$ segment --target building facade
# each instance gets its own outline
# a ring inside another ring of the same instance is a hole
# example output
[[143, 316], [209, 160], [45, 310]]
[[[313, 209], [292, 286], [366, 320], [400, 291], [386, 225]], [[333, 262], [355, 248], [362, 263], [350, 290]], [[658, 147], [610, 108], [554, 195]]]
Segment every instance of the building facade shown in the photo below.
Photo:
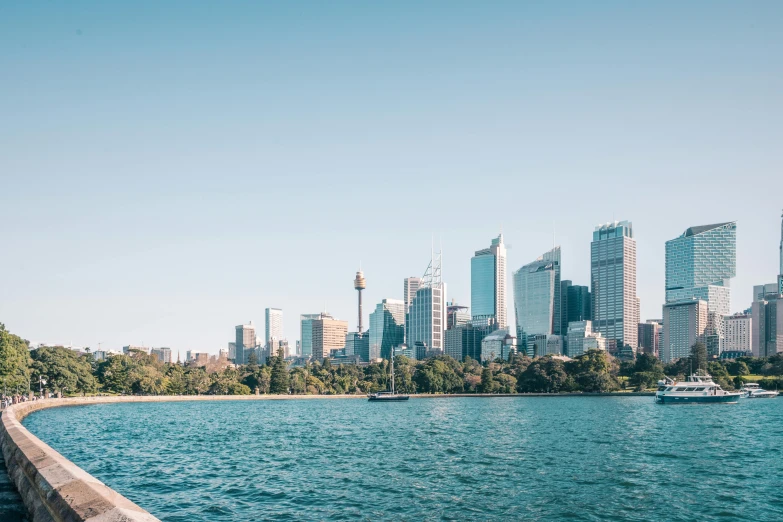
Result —
[[481, 363], [494, 361], [498, 358], [507, 362], [516, 351], [516, 338], [509, 333], [508, 329], [498, 329], [483, 338], [481, 342], [481, 350], [480, 359]]
[[658, 320], [651, 320], [644, 323], [640, 323], [638, 326], [638, 351], [642, 353], [659, 357], [660, 352], [661, 324]]
[[471, 315], [467, 306], [459, 305], [452, 301], [447, 304], [447, 317], [446, 330], [451, 329], [468, 324], [471, 320]]
[[[731, 296], [730, 281], [736, 274], [736, 222], [727, 222], [710, 225], [690, 227], [681, 236], [666, 242], [666, 302], [670, 303], [690, 299], [704, 300], [708, 306], [709, 319], [704, 339], [709, 355], [719, 356], [725, 333], [724, 317], [730, 314]], [[664, 322], [664, 329], [669, 327]]]
[[273, 308], [266, 308], [265, 311], [265, 345], [268, 346], [273, 339], [279, 340], [284, 339], [283, 330], [283, 312], [281, 309]]
[[697, 343], [704, 343], [708, 325], [708, 302], [698, 299], [687, 299], [668, 303], [663, 306], [663, 321], [664, 325], [663, 344], [659, 348], [662, 361], [666, 363], [672, 362], [680, 358], [689, 356], [693, 345]]
[[751, 315], [743, 314], [735, 314], [724, 318], [725, 330], [725, 337], [723, 349], [734, 352], [741, 351], [748, 352], [752, 352], [752, 319]]
[[313, 342], [312, 331], [313, 321], [323, 317], [328, 318], [332, 317], [325, 313], [323, 314], [300, 314], [300, 334], [299, 351], [298, 355], [302, 357], [308, 358], [313, 355]]
[[481, 325], [466, 324], [450, 329], [445, 332], [446, 354], [459, 361], [463, 361], [465, 357], [469, 357], [475, 360], [481, 360], [482, 343], [483, 339], [494, 331], [495, 327], [489, 324]]
[[493, 239], [489, 248], [476, 251], [474, 256], [471, 260], [471, 306], [473, 319], [491, 319], [501, 328], [505, 328], [507, 324], [506, 285], [506, 250], [501, 233], [497, 238]]
[[159, 348], [151, 348], [151, 355], [153, 355], [157, 358], [159, 362], [169, 364], [172, 362], [172, 356], [171, 349], [167, 347], [163, 347]]
[[390, 359], [393, 349], [403, 344], [404, 340], [406, 308], [404, 301], [393, 299], [385, 299], [377, 305], [375, 311], [370, 314], [370, 326], [368, 340], [368, 360], [373, 361], [377, 359]]
[[441, 272], [442, 268], [442, 253], [438, 253], [437, 256], [433, 255], [412, 301], [405, 320], [405, 330], [406, 344], [413, 350], [414, 356], [418, 358], [428, 351], [435, 353], [439, 351], [443, 352], [445, 347], [444, 336], [446, 321], [446, 285], [442, 280]]
[[[547, 335], [553, 335], [555, 331], [555, 322], [561, 318], [554, 311], [559, 304], [559, 298], [556, 305], [556, 298], [560, 293], [559, 269], [560, 257], [560, 247], [556, 248], [544, 254], [531, 263], [523, 266], [513, 274], [514, 304], [517, 338], [517, 343], [521, 351], [526, 351], [530, 353], [527, 346], [528, 339], [532, 336]], [[558, 330], [561, 328], [558, 322]]]
[[256, 347], [256, 340], [255, 329], [251, 321], [247, 324], [237, 325], [235, 328], [236, 335], [235, 340], [235, 354], [236, 356], [235, 363], [239, 365], [247, 364], [247, 357], [251, 351]]
[[567, 335], [567, 356], [572, 358], [583, 354], [591, 349], [595, 349], [606, 350], [606, 342], [600, 332], [593, 332], [592, 323], [589, 319], [582, 321], [574, 321], [569, 323]]
[[636, 242], [633, 235], [633, 224], [628, 221], [616, 221], [595, 227], [591, 247], [591, 299], [592, 324], [594, 331], [601, 333], [606, 340], [608, 352], [616, 353], [625, 344], [635, 351], [638, 345], [639, 302], [636, 291]]
[[407, 313], [411, 305], [416, 293], [421, 285], [421, 278], [417, 277], [409, 277], [404, 279], [404, 284], [403, 299], [405, 307]]
[[337, 320], [325, 313], [319, 314], [319, 318], [312, 320], [312, 358], [320, 362], [325, 358], [330, 357], [333, 350], [341, 351], [345, 346], [348, 323], [344, 321]]

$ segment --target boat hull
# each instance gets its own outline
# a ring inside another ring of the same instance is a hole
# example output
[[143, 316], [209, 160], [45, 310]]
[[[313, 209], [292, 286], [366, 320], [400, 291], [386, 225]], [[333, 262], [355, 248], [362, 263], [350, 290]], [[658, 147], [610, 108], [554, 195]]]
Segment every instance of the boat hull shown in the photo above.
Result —
[[699, 403], [721, 403], [725, 404], [730, 403], [739, 403], [740, 394], [728, 394], [726, 395], [720, 395], [716, 396], [712, 395], [687, 397], [688, 396], [676, 396], [668, 395], [656, 396], [656, 402], [660, 404], [676, 404]]
[[405, 401], [409, 400], [409, 396], [405, 395], [383, 395], [381, 396], [369, 396], [368, 399], [371, 402], [386, 402]]

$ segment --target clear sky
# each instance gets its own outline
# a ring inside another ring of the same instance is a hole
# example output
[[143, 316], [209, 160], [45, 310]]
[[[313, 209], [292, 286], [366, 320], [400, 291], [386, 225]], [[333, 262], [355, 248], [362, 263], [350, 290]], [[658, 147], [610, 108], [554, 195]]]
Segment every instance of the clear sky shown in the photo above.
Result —
[[356, 328], [356, 296], [351, 283], [361, 261], [367, 280], [364, 318], [381, 298], [402, 298], [402, 279], [425, 271], [433, 238], [442, 243], [448, 296], [470, 303], [470, 256], [503, 229], [513, 271], [552, 247], [553, 226], [563, 250], [563, 277], [589, 285], [589, 249], [593, 227], [614, 218], [632, 220], [638, 244], [638, 287], [643, 319], [660, 317], [664, 294], [664, 243], [693, 225], [738, 221], [738, 275], [733, 283], [733, 311], [749, 307], [752, 285], [776, 280], [783, 181], [783, 1], [613, 2], [90, 2], [0, 2], [0, 323], [31, 341], [109, 347], [140, 344], [215, 352], [234, 337], [234, 325], [251, 320], [262, 331], [264, 307], [283, 308], [287, 338], [298, 339], [298, 315], [327, 309]]

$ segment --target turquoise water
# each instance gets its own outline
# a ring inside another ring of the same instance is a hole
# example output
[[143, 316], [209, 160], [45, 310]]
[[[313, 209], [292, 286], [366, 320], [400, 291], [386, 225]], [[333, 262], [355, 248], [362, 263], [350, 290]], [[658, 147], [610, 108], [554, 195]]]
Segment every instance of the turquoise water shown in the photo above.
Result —
[[751, 520], [783, 520], [783, 399], [745, 401], [735, 405], [654, 405], [652, 397], [547, 397], [543, 398], [506, 398], [414, 399], [403, 403], [381, 404], [358, 400], [314, 400], [117, 404], [54, 409], [33, 413], [24, 425], [71, 460], [164, 521], [293, 520], [627, 520], [642, 521]]

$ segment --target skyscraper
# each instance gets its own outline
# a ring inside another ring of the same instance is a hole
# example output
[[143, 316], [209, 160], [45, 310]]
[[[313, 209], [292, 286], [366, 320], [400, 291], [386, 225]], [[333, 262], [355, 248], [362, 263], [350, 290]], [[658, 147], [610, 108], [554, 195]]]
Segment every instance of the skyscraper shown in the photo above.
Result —
[[556, 296], [560, 294], [559, 268], [560, 256], [560, 247], [556, 247], [513, 273], [514, 304], [517, 334], [517, 342], [521, 351], [528, 348], [528, 340], [533, 336], [546, 336], [553, 335], [555, 330], [555, 306]]
[[246, 325], [239, 325], [235, 327], [236, 335], [235, 341], [236, 345], [235, 352], [236, 352], [235, 363], [239, 365], [247, 364], [247, 356], [255, 347], [255, 329], [251, 321]]
[[406, 314], [411, 305], [417, 291], [421, 284], [421, 278], [415, 277], [409, 277], [404, 279], [404, 287], [403, 298], [405, 306]]
[[[703, 341], [707, 346], [709, 355], [719, 355], [724, 332], [724, 317], [729, 315], [731, 302], [730, 279], [736, 275], [736, 222], [727, 222], [713, 225], [690, 227], [681, 236], [666, 242], [666, 302], [670, 303], [693, 299], [704, 300], [707, 304], [709, 317]], [[670, 337], [676, 339], [685, 339], [684, 335], [671, 333]], [[670, 328], [664, 320], [664, 330]]]
[[299, 355], [302, 357], [310, 357], [313, 355], [312, 332], [312, 324], [314, 320], [321, 318], [323, 314], [302, 314], [300, 317], [300, 350]]
[[273, 339], [280, 341], [279, 340], [283, 339], [283, 313], [281, 309], [273, 308], [265, 308], [265, 321], [266, 323], [265, 328], [265, 343], [268, 347]]
[[471, 319], [471, 315], [467, 306], [460, 305], [452, 301], [447, 304], [447, 319], [446, 328], [447, 330], [461, 326], [469, 323]]
[[660, 344], [659, 346], [661, 324], [656, 320], [650, 320], [644, 323], [639, 323], [638, 328], [638, 350], [640, 352], [658, 357], [660, 353]]
[[706, 330], [708, 325], [708, 302], [698, 299], [685, 299], [672, 302], [663, 305], [663, 320], [664, 324], [663, 335], [663, 342], [659, 349], [662, 361], [668, 363], [689, 355], [692, 346], [698, 342], [704, 343]]
[[345, 321], [336, 320], [326, 313], [322, 313], [317, 319], [312, 319], [312, 355], [315, 360], [320, 361], [330, 356], [332, 350], [341, 350], [345, 345], [348, 323]]
[[606, 338], [607, 350], [616, 353], [626, 344], [635, 351], [638, 344], [639, 303], [636, 292], [636, 244], [633, 234], [632, 222], [627, 221], [616, 221], [595, 227], [591, 249], [592, 326], [594, 332], [599, 332]]
[[471, 306], [473, 319], [491, 319], [501, 328], [505, 328], [507, 324], [506, 293], [506, 250], [501, 233], [497, 238], [493, 239], [489, 248], [476, 251], [474, 256], [471, 260]]
[[377, 305], [375, 311], [370, 314], [369, 345], [369, 361], [380, 358], [389, 359], [394, 348], [404, 343], [405, 301], [393, 299], [385, 299]]
[[781, 237], [779, 251], [779, 273], [777, 283], [778, 281], [778, 294], [783, 296], [783, 212], [781, 215]]
[[[446, 285], [442, 281], [442, 253], [438, 253], [436, 258], [434, 254], [417, 291], [411, 303], [406, 320], [406, 342], [416, 355], [424, 353], [424, 349], [431, 352], [444, 349], [444, 335], [446, 316]], [[417, 342], [420, 348], [417, 350]]]

